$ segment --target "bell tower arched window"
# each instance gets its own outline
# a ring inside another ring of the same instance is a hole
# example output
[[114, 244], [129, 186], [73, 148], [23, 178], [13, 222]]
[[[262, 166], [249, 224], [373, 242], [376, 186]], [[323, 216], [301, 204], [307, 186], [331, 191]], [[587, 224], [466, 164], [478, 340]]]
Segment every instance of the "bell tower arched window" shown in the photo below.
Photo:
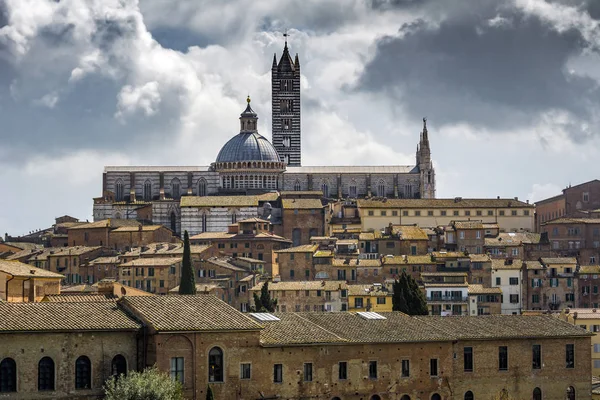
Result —
[[223, 351], [217, 347], [213, 347], [209, 352], [209, 382], [223, 382]]

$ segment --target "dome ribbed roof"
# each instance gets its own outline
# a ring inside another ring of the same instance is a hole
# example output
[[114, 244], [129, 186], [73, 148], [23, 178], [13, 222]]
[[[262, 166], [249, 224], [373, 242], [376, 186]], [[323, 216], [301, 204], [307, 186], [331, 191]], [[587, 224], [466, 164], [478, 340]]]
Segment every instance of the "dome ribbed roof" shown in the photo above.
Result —
[[271, 143], [261, 135], [256, 132], [241, 132], [228, 141], [221, 149], [217, 157], [216, 163], [225, 162], [252, 161], [269, 161], [280, 162], [279, 155]]

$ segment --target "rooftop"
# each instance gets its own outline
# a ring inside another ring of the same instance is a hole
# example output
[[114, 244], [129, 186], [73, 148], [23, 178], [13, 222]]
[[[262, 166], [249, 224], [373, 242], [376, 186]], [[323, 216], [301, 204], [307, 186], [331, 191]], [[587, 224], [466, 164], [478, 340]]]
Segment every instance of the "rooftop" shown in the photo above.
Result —
[[384, 200], [374, 199], [360, 199], [356, 201], [359, 208], [417, 208], [421, 209], [430, 208], [444, 208], [448, 209], [455, 208], [467, 208], [471, 209], [478, 208], [534, 208], [532, 204], [513, 199], [471, 199], [463, 198], [459, 200], [452, 198], [446, 199], [388, 199]]
[[546, 265], [561, 264], [577, 264], [577, 259], [574, 257], [542, 257], [541, 260], [542, 264]]
[[89, 223], [74, 226], [68, 229], [70, 230], [89, 229], [104, 228], [116, 228], [124, 226], [139, 226], [140, 224], [138, 221], [129, 219], [122, 219], [111, 218]]
[[455, 229], [484, 229], [482, 221], [452, 221], [453, 226], [454, 225]]
[[302, 245], [280, 250], [276, 250], [275, 253], [313, 253], [317, 250], [319, 246], [315, 244], [305, 244], [307, 245]]
[[280, 196], [275, 192], [271, 192], [260, 195], [232, 196], [183, 196], [180, 203], [181, 207], [214, 207], [219, 208], [235, 206], [240, 207], [246, 206], [253, 207], [258, 207], [260, 201], [275, 201]]
[[16, 303], [0, 302], [0, 332], [64, 331], [111, 331], [136, 330], [141, 326], [119, 308], [114, 301], [101, 301], [97, 302], [50, 302], [28, 303]]
[[26, 264], [16, 261], [10, 261], [0, 260], [0, 272], [16, 277], [37, 278], [59, 279], [63, 279], [65, 277], [63, 275], [42, 269], [34, 267], [28, 264]]
[[173, 258], [169, 257], [157, 257], [153, 258], [141, 258], [132, 260], [126, 263], [121, 264], [120, 267], [147, 267], [170, 266], [176, 264], [182, 261], [182, 259], [174, 257]]
[[320, 199], [282, 199], [282, 209], [321, 209], [324, 207]]
[[[318, 290], [329, 291], [335, 291], [348, 288], [346, 281], [332, 281], [328, 280], [326, 281], [293, 281], [271, 282], [268, 284], [269, 291], [288, 291], [305, 290], [314, 291]], [[249, 290], [256, 291], [260, 291], [265, 282], [261, 282]]]
[[252, 319], [211, 294], [202, 294], [200, 295], [180, 295], [133, 297], [124, 296], [119, 302], [125, 309], [130, 309], [144, 320], [157, 331], [205, 331], [209, 332], [220, 331], [237, 331], [260, 330], [261, 326]]
[[470, 295], [487, 294], [497, 294], [501, 295], [503, 293], [502, 292], [501, 288], [497, 287], [484, 287], [483, 285], [479, 284], [470, 284], [468, 287], [468, 294]]
[[123, 226], [116, 229], [112, 232], [132, 232], [141, 231], [145, 232], [150, 231], [155, 231], [164, 227], [161, 225], [141, 225], [139, 226]]
[[401, 235], [400, 239], [411, 240], [428, 240], [428, 236], [426, 232], [418, 226], [410, 225], [394, 225], [393, 230]]

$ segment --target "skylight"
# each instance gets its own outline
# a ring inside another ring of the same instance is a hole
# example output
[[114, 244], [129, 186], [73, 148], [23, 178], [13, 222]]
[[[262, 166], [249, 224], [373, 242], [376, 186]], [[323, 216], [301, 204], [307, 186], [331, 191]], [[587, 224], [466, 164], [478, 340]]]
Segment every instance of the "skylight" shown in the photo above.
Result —
[[279, 321], [281, 320], [272, 314], [268, 313], [250, 313], [251, 316], [256, 319], [260, 321]]
[[375, 312], [358, 312], [357, 314], [361, 317], [365, 319], [372, 320], [384, 320], [387, 318]]

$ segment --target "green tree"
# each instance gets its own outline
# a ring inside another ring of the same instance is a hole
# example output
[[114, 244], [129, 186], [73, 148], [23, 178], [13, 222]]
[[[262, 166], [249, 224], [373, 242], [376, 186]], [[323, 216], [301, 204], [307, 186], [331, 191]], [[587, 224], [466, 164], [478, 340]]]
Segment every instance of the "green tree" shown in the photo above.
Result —
[[189, 236], [187, 230], [184, 233], [184, 244], [182, 266], [182, 274], [179, 289], [179, 294], [186, 295], [196, 295], [196, 287], [195, 282], [194, 271], [191, 260], [191, 252], [190, 247]]
[[393, 294], [392, 299], [394, 311], [400, 311], [409, 315], [428, 315], [428, 310], [425, 298], [413, 277], [407, 274], [404, 270], [399, 279], [396, 280], [393, 285]]
[[277, 300], [273, 300], [270, 295], [268, 287], [268, 281], [265, 281], [261, 289], [260, 297], [255, 292], [253, 296], [255, 304], [255, 312], [274, 312], [277, 304]]
[[127, 375], [109, 379], [104, 385], [105, 397], [106, 400], [183, 400], [182, 385], [177, 381], [172, 380], [168, 374], [160, 372], [157, 368], [153, 367], [140, 372], [134, 371], [129, 371]]
[[211, 387], [208, 384], [207, 389], [206, 400], [214, 400], [214, 395]]

